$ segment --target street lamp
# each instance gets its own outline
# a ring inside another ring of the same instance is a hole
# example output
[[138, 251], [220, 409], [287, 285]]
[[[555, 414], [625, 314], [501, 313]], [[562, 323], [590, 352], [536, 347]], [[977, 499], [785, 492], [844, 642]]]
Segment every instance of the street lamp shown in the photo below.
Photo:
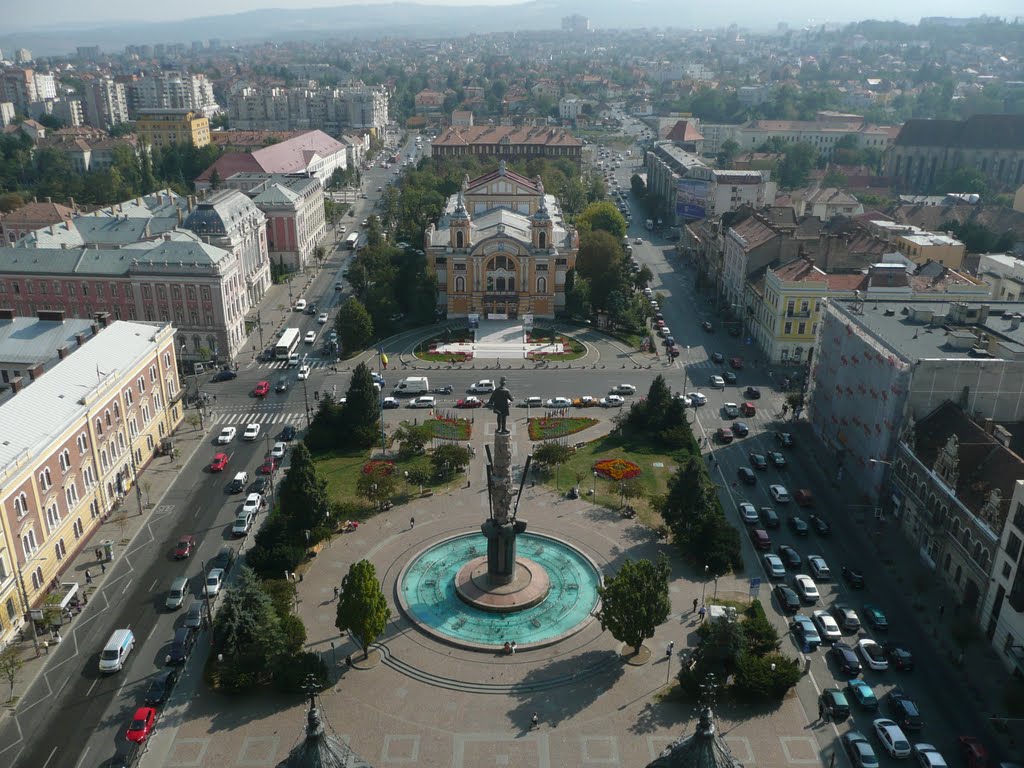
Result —
[[597, 502], [596, 491], [596, 484], [598, 476], [597, 471], [593, 471], [593, 487], [592, 494], [595, 506]]
[[685, 349], [686, 349], [686, 357], [684, 358], [683, 365], [684, 376], [683, 383], [683, 391], [684, 395], [687, 387], [687, 365], [688, 355], [690, 350], [690, 346], [688, 344]]
[[[21, 564], [15, 557], [15, 561], [20, 589], [25, 609], [25, 614], [32, 628], [32, 638], [35, 652], [38, 654], [39, 647], [36, 623], [31, 614], [31, 607], [25, 586]], [[47, 560], [43, 556], [40, 560]]]
[[704, 565], [704, 574], [702, 582], [701, 605], [703, 606], [705, 603], [706, 586], [707, 580], [707, 575], [709, 571], [709, 565]]

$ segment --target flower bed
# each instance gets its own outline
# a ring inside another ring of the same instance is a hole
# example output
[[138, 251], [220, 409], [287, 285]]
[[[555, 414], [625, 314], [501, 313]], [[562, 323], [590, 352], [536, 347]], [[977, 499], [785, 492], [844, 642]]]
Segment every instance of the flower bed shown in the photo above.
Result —
[[423, 423], [432, 430], [432, 436], [437, 439], [460, 440], [469, 440], [472, 430], [472, 424], [469, 419], [436, 416]]
[[636, 463], [620, 458], [606, 459], [596, 462], [593, 466], [593, 470], [603, 477], [616, 481], [620, 481], [637, 477], [641, 474], [641, 468]]
[[529, 419], [529, 438], [535, 441], [552, 439], [577, 433], [598, 423], [598, 419], [586, 417], [542, 417]]
[[367, 475], [378, 474], [391, 475], [394, 471], [395, 467], [394, 462], [385, 460], [372, 460], [365, 463], [362, 468], [362, 474]]

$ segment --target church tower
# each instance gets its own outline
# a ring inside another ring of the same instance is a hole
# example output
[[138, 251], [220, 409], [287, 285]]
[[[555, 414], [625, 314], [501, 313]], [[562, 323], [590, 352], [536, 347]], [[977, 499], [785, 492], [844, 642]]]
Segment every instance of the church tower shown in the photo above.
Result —
[[465, 207], [463, 192], [459, 191], [455, 209], [451, 215], [449, 228], [450, 234], [450, 240], [449, 244], [452, 249], [460, 251], [470, 248], [471, 222], [469, 214]]
[[537, 210], [531, 218], [531, 227], [532, 247], [536, 250], [545, 251], [553, 247], [552, 239], [553, 233], [553, 223], [546, 202], [543, 184], [538, 177], [537, 182], [539, 190], [539, 198]]

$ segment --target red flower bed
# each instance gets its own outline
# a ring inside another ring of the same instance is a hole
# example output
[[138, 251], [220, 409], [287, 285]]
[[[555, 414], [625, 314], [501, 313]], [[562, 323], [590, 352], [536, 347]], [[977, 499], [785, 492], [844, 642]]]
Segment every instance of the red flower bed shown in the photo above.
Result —
[[602, 476], [617, 481], [634, 478], [641, 474], [641, 468], [636, 464], [630, 461], [619, 458], [607, 459], [598, 462], [593, 465], [593, 470]]
[[394, 471], [395, 467], [394, 462], [383, 460], [371, 460], [363, 465], [362, 472], [365, 475], [377, 474], [379, 472], [385, 475], [389, 475]]

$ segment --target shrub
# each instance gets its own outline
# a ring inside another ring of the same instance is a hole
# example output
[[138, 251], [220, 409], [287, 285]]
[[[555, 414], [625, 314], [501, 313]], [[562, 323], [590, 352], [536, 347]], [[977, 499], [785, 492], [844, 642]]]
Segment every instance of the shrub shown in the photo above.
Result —
[[298, 693], [302, 692], [307, 676], [312, 674], [321, 687], [325, 687], [328, 683], [328, 667], [318, 654], [310, 652], [302, 652], [291, 655], [285, 654], [274, 659], [273, 680], [276, 688], [283, 693]]
[[800, 668], [798, 660], [788, 658], [778, 653], [774, 653], [759, 657], [745, 651], [737, 660], [735, 673], [731, 687], [737, 697], [749, 703], [781, 700], [789, 689], [796, 685], [800, 677]]
[[290, 614], [281, 618], [280, 626], [284, 636], [285, 644], [284, 656], [292, 656], [300, 652], [305, 643], [307, 637], [307, 633], [304, 624], [300, 618], [294, 614]]
[[745, 651], [758, 657], [777, 652], [781, 644], [778, 632], [768, 619], [760, 602], [755, 600], [751, 606], [745, 613], [745, 618], [742, 623]]

